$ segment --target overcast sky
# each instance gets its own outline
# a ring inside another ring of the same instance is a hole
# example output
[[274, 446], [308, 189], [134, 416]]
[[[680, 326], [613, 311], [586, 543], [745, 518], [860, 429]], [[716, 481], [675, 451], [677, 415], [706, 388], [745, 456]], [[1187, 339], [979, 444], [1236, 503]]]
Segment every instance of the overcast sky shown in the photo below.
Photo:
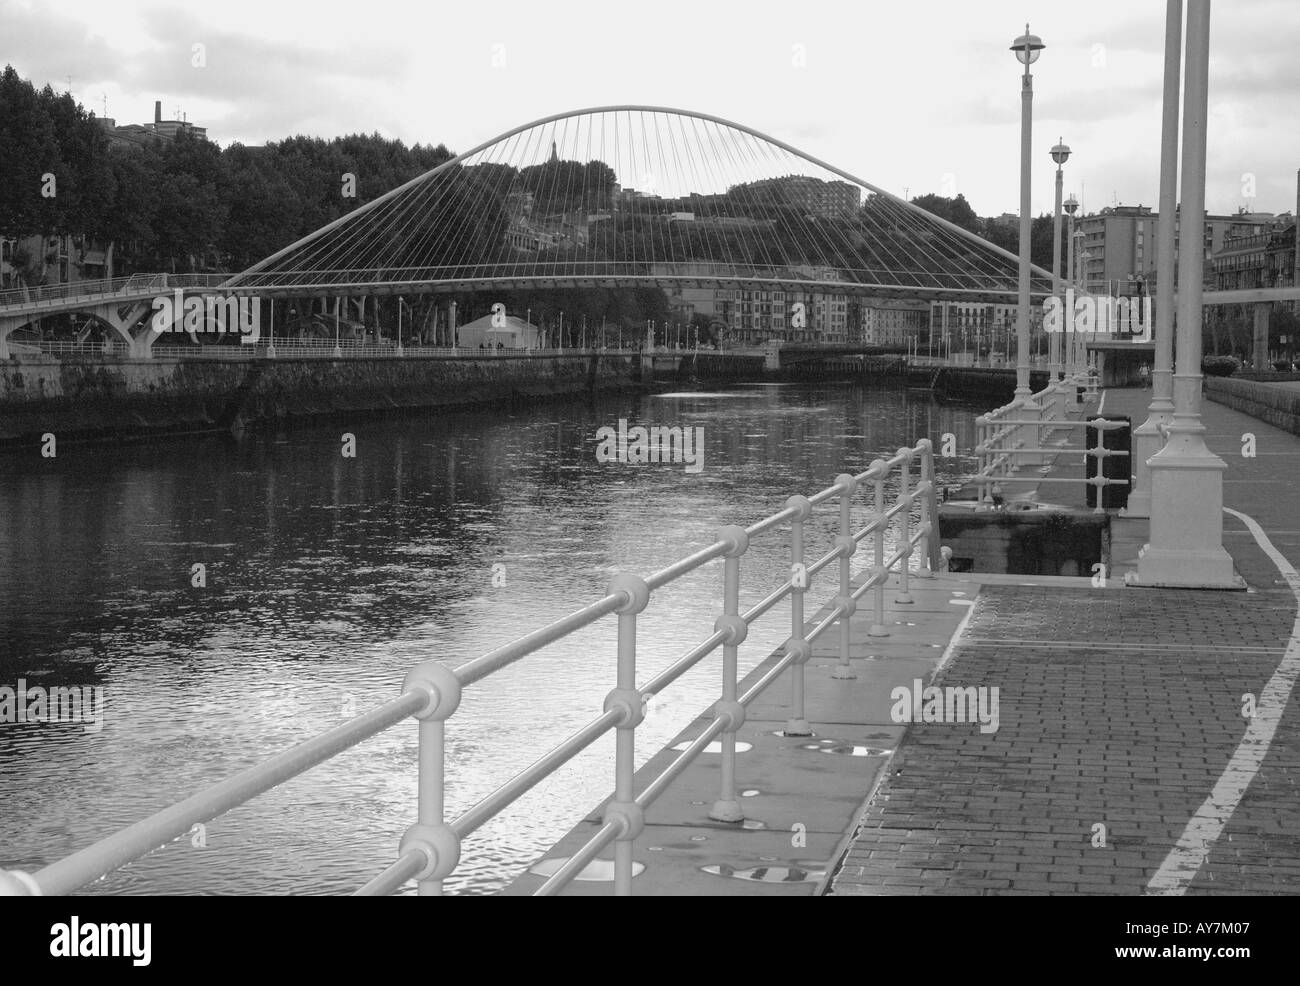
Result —
[[[595, 3], [483, 0], [479, 2], [213, 0], [197, 4], [112, 0], [0, 0], [0, 58], [36, 83], [67, 89], [88, 108], [121, 124], [152, 121], [155, 98], [171, 119], [177, 107], [219, 143], [261, 144], [299, 133], [326, 137], [367, 131], [462, 151], [529, 120], [570, 109], [621, 103], [652, 104], [707, 112], [753, 127], [898, 194], [963, 193], [981, 216], [1018, 211], [1019, 66], [1008, 47], [1027, 21], [1048, 46], [1035, 66], [1033, 212], [1051, 212], [1054, 170], [1048, 151], [1060, 136], [1075, 152], [1066, 169], [1066, 192], [1080, 196], [1089, 212], [1114, 203], [1156, 205], [1165, 4], [1154, 0], [1100, 0], [1060, 3], [947, 0], [707, 3], [672, 0]], [[1293, 0], [1218, 0], [1212, 14], [1208, 209], [1294, 212], [1300, 153], [1300, 5]], [[195, 44], [203, 44], [206, 66], [193, 66]]]

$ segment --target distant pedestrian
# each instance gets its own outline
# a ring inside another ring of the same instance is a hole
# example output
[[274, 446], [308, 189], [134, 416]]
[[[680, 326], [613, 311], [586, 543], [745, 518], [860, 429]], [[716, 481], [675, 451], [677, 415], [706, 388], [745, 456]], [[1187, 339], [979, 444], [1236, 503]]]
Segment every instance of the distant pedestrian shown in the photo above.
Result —
[[1139, 372], [1142, 382], [1143, 387], [1145, 388], [1150, 385], [1151, 370], [1149, 365], [1145, 362], [1143, 362], [1140, 367]]

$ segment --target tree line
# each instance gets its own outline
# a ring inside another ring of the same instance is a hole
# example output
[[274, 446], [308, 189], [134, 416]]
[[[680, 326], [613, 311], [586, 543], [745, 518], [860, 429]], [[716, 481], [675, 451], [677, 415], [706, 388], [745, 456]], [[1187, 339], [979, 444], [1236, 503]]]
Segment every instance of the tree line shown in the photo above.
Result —
[[[234, 143], [225, 148], [182, 131], [174, 139], [146, 138], [136, 145], [112, 140], [102, 125], [67, 93], [56, 93], [48, 86], [38, 90], [8, 65], [0, 77], [0, 234], [7, 236], [82, 234], [115, 245], [115, 274], [143, 271], [228, 271], [241, 269], [452, 157], [446, 146], [412, 145], [373, 134], [324, 139], [296, 136], [258, 148]], [[20, 277], [37, 278], [43, 257], [17, 258]]]

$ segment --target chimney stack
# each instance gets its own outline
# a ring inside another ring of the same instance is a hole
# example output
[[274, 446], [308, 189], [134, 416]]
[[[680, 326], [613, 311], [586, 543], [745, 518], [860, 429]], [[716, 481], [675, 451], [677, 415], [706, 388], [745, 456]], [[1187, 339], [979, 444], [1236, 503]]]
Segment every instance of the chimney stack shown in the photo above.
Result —
[[161, 104], [161, 100], [155, 100], [155, 116], [154, 121], [156, 125], [162, 122]]

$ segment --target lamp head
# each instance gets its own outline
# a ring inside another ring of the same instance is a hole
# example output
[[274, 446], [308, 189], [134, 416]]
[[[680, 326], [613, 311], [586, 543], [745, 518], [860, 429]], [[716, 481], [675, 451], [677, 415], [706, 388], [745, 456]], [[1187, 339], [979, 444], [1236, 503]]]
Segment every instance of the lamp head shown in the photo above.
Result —
[[1041, 51], [1045, 46], [1038, 36], [1029, 33], [1029, 27], [1027, 23], [1025, 34], [1015, 40], [1010, 49], [1016, 53], [1017, 60], [1026, 65], [1031, 64], [1037, 60]]
[[1072, 193], [1067, 200], [1063, 203], [1063, 207], [1067, 213], [1073, 216], [1079, 207], [1079, 203]]
[[1051, 156], [1054, 162], [1059, 165], [1063, 165], [1068, 159], [1071, 153], [1070, 148], [1059, 141], [1051, 150]]

